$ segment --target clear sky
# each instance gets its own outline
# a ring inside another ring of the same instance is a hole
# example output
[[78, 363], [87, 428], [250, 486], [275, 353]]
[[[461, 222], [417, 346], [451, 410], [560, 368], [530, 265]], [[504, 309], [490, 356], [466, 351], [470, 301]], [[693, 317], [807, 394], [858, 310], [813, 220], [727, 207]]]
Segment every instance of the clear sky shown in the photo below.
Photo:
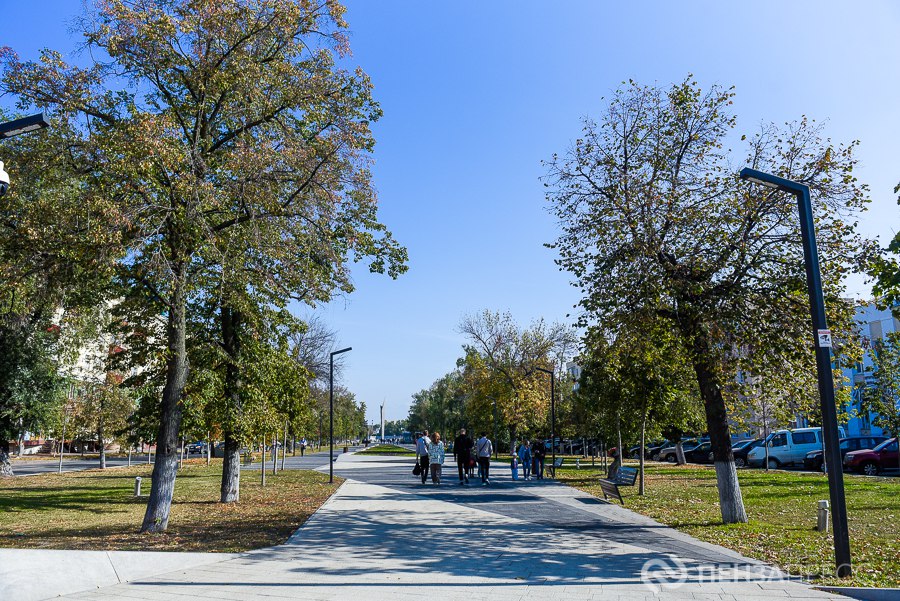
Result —
[[[381, 218], [410, 252], [410, 271], [396, 281], [358, 271], [355, 293], [316, 310], [339, 332], [341, 342], [354, 348], [346, 357], [345, 382], [368, 406], [370, 419], [377, 419], [377, 406], [385, 399], [387, 419], [405, 418], [411, 395], [454, 367], [464, 339], [455, 330], [463, 314], [483, 309], [510, 310], [522, 324], [539, 317], [563, 321], [579, 297], [542, 244], [554, 239], [555, 224], [544, 208], [541, 161], [564, 149], [580, 132], [580, 117], [599, 114], [602, 98], [626, 79], [667, 85], [693, 73], [701, 84], [735, 85], [738, 128], [751, 133], [761, 122], [794, 120], [804, 115], [826, 123], [826, 134], [836, 141], [861, 140], [859, 178], [871, 186], [872, 206], [859, 222], [864, 233], [887, 243], [900, 223], [893, 187], [900, 181], [900, 35], [900, 4], [889, 2], [753, 2], [739, 6], [729, 2], [631, 2], [507, 0], [430, 2], [389, 0], [347, 0], [353, 58], [372, 78], [385, 116], [376, 126], [375, 181], [380, 193]], [[68, 34], [68, 23], [82, 3], [78, 0], [0, 0], [4, 24], [0, 42], [31, 58], [45, 45], [68, 53], [79, 41]], [[865, 296], [869, 289], [862, 277], [847, 282], [852, 295]]]

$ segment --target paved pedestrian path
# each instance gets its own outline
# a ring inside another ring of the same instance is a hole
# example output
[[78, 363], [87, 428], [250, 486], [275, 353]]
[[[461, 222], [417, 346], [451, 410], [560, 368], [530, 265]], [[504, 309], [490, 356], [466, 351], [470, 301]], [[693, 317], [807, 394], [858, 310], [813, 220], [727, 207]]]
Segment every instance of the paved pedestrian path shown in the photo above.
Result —
[[343, 455], [336, 464], [336, 472], [349, 480], [285, 545], [243, 554], [237, 558], [69, 596], [64, 599], [233, 600], [388, 600], [420, 599], [513, 601], [525, 600], [710, 599], [759, 601], [783, 598], [841, 598], [817, 591], [801, 583], [784, 579], [776, 570], [727, 550], [701, 542], [617, 506], [606, 504], [578, 491], [550, 481], [512, 482], [508, 471], [497, 470], [491, 486], [457, 486], [455, 465], [447, 465], [443, 485], [421, 484], [411, 473], [412, 459]]

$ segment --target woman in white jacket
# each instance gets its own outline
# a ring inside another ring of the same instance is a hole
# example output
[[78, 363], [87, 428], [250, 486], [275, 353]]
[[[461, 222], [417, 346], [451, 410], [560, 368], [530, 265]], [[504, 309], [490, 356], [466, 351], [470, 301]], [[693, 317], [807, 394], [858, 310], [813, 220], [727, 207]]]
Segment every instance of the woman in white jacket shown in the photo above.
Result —
[[432, 437], [432, 441], [428, 446], [428, 452], [431, 474], [431, 479], [434, 484], [440, 484], [442, 466], [445, 460], [445, 449], [439, 433], [435, 432]]

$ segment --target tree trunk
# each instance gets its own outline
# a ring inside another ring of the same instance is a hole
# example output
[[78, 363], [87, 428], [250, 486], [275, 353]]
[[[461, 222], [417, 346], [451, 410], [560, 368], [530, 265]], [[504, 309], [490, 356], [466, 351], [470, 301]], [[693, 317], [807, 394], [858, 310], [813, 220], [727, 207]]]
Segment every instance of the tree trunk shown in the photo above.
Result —
[[284, 429], [282, 449], [281, 466], [280, 468], [283, 472], [285, 468], [286, 453], [287, 449], [288, 429], [288, 423], [286, 421]]
[[686, 458], [684, 452], [683, 443], [680, 439], [676, 444], [675, 448], [676, 460], [676, 464], [680, 466], [687, 464]]
[[4, 440], [0, 442], [0, 477], [11, 477], [15, 475], [9, 458], [9, 441]]
[[19, 424], [20, 429], [17, 439], [18, 447], [17, 452], [17, 456], [21, 458], [24, 454], [25, 443], [25, 433], [23, 425], [23, 421], [20, 417]]
[[186, 265], [178, 266], [173, 285], [172, 300], [167, 324], [168, 357], [166, 369], [166, 382], [163, 390], [159, 428], [157, 436], [157, 452], [152, 475], [152, 484], [141, 532], [164, 532], [167, 527], [177, 471], [179, 434], [182, 418], [182, 399], [189, 369], [186, 348], [186, 302], [185, 287]]
[[234, 503], [239, 501], [240, 495], [240, 452], [238, 442], [234, 439], [230, 433], [226, 433], [225, 437], [223, 467], [223, 472], [220, 491], [220, 502], [225, 503]]
[[100, 469], [106, 469], [106, 454], [104, 440], [103, 438], [104, 434], [103, 426], [101, 421], [97, 431], [98, 443], [99, 447]]
[[224, 435], [223, 469], [220, 490], [220, 502], [225, 503], [239, 502], [240, 457], [236, 422], [241, 416], [242, 408], [240, 368], [241, 342], [239, 332], [242, 321], [242, 313], [226, 306], [220, 308], [220, 324], [223, 347], [229, 358], [225, 371], [224, 386], [225, 400], [232, 412], [231, 423], [226, 424]]
[[714, 460], [722, 519], [724, 523], [746, 523], [748, 519], [743, 502], [732, 450], [731, 439], [725, 403], [721, 392], [721, 388], [710, 360], [711, 354], [708, 340], [703, 332], [697, 331], [694, 337], [694, 355], [693, 364], [704, 405], [708, 429]]
[[620, 466], [623, 458], [622, 440], [620, 422], [620, 417], [618, 412], [616, 417], [617, 439], [617, 455], [619, 459]]
[[264, 438], [261, 447], [261, 461], [260, 465], [261, 479], [261, 486], [265, 487], [266, 481], [266, 444]]
[[647, 408], [645, 403], [642, 419], [639, 458], [639, 486], [638, 495], [645, 495], [645, 479], [644, 468], [645, 458], [646, 426], [648, 413]]

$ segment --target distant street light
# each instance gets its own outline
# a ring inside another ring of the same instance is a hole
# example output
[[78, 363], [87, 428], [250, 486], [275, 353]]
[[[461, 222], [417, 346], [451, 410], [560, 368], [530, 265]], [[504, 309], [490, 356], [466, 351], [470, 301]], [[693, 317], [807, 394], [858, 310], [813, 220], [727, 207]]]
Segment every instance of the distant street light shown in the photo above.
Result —
[[823, 421], [822, 430], [825, 444], [824, 457], [829, 468], [827, 472], [829, 483], [835, 551], [836, 573], [839, 577], [851, 576], [851, 557], [842, 466], [834, 392], [831, 355], [832, 339], [827, 324], [809, 189], [806, 185], [745, 167], [740, 173], [741, 179], [796, 195], [798, 205], [814, 339], [815, 343], [818, 383]]
[[[535, 369], [550, 375], [551, 391], [551, 436], [552, 464], [554, 467], [556, 462], [555, 433], [555, 375], [553, 371], [542, 367], [536, 367]], [[553, 468], [553, 473], [555, 477], [555, 468]]]
[[340, 354], [351, 351], [353, 347], [348, 347], [343, 349], [336, 351], [330, 353], [329, 395], [330, 414], [329, 427], [330, 451], [329, 476], [329, 483], [333, 483], [334, 446], [333, 421], [334, 423], [333, 396], [333, 370], [334, 356]]

